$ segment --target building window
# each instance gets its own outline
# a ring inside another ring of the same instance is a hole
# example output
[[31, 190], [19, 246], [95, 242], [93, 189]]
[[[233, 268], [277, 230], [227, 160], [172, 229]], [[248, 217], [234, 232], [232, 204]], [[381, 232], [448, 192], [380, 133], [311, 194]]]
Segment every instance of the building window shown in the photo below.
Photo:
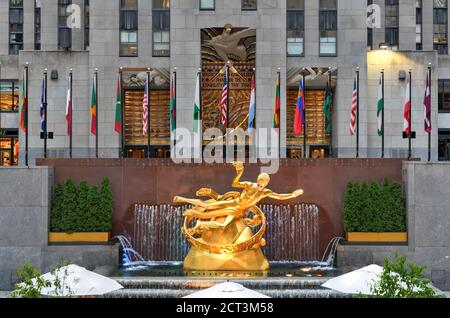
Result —
[[433, 36], [434, 50], [438, 50], [438, 54], [448, 54], [448, 33], [447, 29], [448, 25], [447, 8], [447, 0], [434, 0], [433, 19]]
[[242, 10], [246, 11], [257, 10], [257, 0], [242, 0], [241, 4]]
[[450, 79], [440, 79], [438, 82], [438, 108], [439, 112], [450, 112]]
[[18, 55], [20, 50], [23, 50], [23, 0], [10, 0], [9, 3], [9, 55]]
[[322, 56], [337, 56], [337, 0], [320, 0], [319, 24], [320, 38], [320, 47], [319, 54]]
[[170, 56], [170, 0], [153, 0], [153, 12], [152, 16], [153, 24], [153, 56], [159, 57]]
[[399, 40], [399, 4], [398, 0], [385, 0], [385, 42], [389, 45], [392, 50], [398, 50]]
[[0, 129], [0, 167], [18, 166], [19, 141], [18, 138], [18, 129]]
[[423, 49], [422, 40], [422, 0], [416, 0], [416, 50], [421, 50]]
[[40, 1], [35, 0], [34, 3], [34, 18], [35, 16], [34, 23], [34, 49], [37, 50], [41, 50], [41, 5]]
[[72, 0], [58, 0], [58, 49], [70, 49], [72, 46], [72, 31], [67, 24], [67, 20], [70, 15], [67, 11], [68, 6], [72, 4]]
[[304, 56], [304, 0], [288, 0], [287, 5], [287, 52], [288, 56]]
[[85, 0], [84, 5], [84, 48], [85, 50], [89, 50], [90, 42], [90, 5], [89, 0]]
[[18, 112], [19, 106], [19, 85], [17, 81], [2, 81], [0, 84], [0, 112]]
[[137, 40], [138, 34], [138, 11], [137, 0], [120, 0], [120, 56], [133, 57], [138, 56], [138, 44]]
[[450, 161], [450, 129], [439, 129], [438, 132], [438, 160], [441, 161]]
[[215, 0], [200, 0], [200, 4], [199, 6], [200, 10], [215, 10]]

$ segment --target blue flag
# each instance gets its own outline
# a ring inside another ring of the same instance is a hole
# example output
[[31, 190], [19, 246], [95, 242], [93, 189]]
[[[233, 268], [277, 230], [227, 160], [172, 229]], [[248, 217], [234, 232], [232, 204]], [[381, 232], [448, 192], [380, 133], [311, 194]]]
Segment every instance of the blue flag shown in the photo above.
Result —
[[45, 100], [46, 100], [45, 95], [45, 81], [43, 78], [42, 83], [42, 89], [41, 98], [40, 111], [41, 129], [42, 132], [45, 132], [46, 128], [46, 122], [45, 111], [46, 107]]

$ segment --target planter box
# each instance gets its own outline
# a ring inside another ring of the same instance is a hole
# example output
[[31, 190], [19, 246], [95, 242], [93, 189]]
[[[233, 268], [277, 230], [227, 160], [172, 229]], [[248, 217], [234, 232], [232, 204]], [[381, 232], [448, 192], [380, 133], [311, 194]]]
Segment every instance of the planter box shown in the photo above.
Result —
[[63, 233], [58, 233], [51, 232], [49, 235], [49, 243], [104, 243], [109, 241], [111, 237], [111, 233], [108, 232], [104, 233], [75, 233], [71, 234]]
[[371, 233], [355, 232], [346, 233], [346, 238], [348, 242], [369, 243], [408, 243], [408, 234], [405, 232], [376, 233], [370, 232]]

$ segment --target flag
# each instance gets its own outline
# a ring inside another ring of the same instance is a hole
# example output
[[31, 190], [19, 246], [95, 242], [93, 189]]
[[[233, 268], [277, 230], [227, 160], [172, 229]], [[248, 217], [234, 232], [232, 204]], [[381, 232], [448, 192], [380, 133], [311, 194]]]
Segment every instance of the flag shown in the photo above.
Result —
[[201, 88], [200, 81], [200, 73], [197, 73], [196, 86], [195, 91], [194, 110], [194, 133], [198, 133], [199, 131], [200, 111], [201, 113], [200, 104], [200, 92]]
[[410, 134], [411, 128], [409, 124], [411, 113], [411, 105], [410, 86], [411, 84], [409, 80], [407, 83], [405, 95], [404, 114], [404, 121], [403, 130], [407, 135], [408, 137]]
[[93, 135], [97, 135], [97, 93], [96, 80], [94, 77], [92, 87], [91, 106], [91, 132]]
[[294, 123], [294, 132], [296, 135], [300, 135], [303, 133], [305, 122], [305, 104], [304, 91], [304, 87], [303, 76], [300, 80], [298, 95], [296, 109]]
[[332, 91], [330, 83], [327, 82], [326, 93], [324, 103], [324, 109], [323, 109], [325, 117], [325, 133], [330, 134], [332, 129], [331, 128], [331, 115], [332, 95]]
[[350, 135], [353, 136], [356, 132], [357, 127], [356, 126], [356, 120], [358, 115], [359, 117], [359, 114], [357, 114], [357, 102], [358, 90], [357, 85], [357, 81], [355, 78], [354, 83], [354, 85], [352, 97], [351, 118], [350, 119]]
[[27, 81], [28, 81], [26, 69], [25, 68], [23, 72], [22, 89], [22, 104], [20, 120], [20, 126], [23, 132], [26, 133], [27, 129], [26, 120], [26, 113], [28, 112], [27, 105], [27, 98], [28, 98], [26, 90]]
[[176, 130], [177, 125], [176, 108], [176, 95], [175, 97], [176, 89], [176, 84], [175, 73], [173, 73], [172, 76], [171, 84], [170, 97], [170, 104], [171, 124], [171, 130], [172, 132]]
[[118, 79], [117, 86], [116, 105], [115, 124], [115, 130], [117, 133], [121, 133], [122, 131], [122, 91], [120, 74]]
[[427, 73], [426, 87], [424, 99], [424, 126], [425, 132], [430, 133], [431, 133], [432, 129], [431, 118], [431, 93], [430, 86], [431, 82], [430, 75], [431, 74]]
[[46, 123], [45, 110], [47, 105], [45, 103], [46, 98], [45, 93], [45, 77], [42, 81], [41, 101], [40, 108], [40, 113], [41, 127], [41, 131], [44, 132], [46, 131]]
[[224, 81], [222, 93], [220, 106], [221, 112], [221, 122], [222, 126], [227, 127], [228, 119], [228, 109], [227, 111], [228, 105], [228, 81], [229, 83], [228, 74], [228, 69], [226, 68], [224, 77]]
[[253, 74], [252, 80], [251, 91], [251, 95], [249, 109], [249, 116], [248, 127], [248, 131], [252, 131], [255, 127], [256, 107], [256, 100], [255, 81], [255, 77]]
[[67, 123], [67, 132], [68, 136], [71, 136], [72, 130], [72, 100], [70, 83], [69, 81], [69, 87], [67, 91], [67, 96], [66, 111], [65, 115]]
[[146, 79], [145, 86], [145, 90], [143, 100], [143, 122], [142, 120], [143, 128], [143, 135], [147, 135], [149, 133], [148, 129], [149, 113], [148, 108], [149, 88], [149, 84], [148, 79]]
[[383, 134], [383, 127], [384, 129], [382, 114], [384, 107], [384, 101], [383, 86], [382, 79], [380, 76], [378, 91], [377, 111], [378, 134], [380, 136], [384, 135]]
[[280, 85], [279, 76], [277, 77], [276, 86], [275, 102], [274, 117], [274, 121], [273, 128], [277, 129], [279, 133], [280, 131], [280, 122], [281, 106], [280, 91], [281, 93]]

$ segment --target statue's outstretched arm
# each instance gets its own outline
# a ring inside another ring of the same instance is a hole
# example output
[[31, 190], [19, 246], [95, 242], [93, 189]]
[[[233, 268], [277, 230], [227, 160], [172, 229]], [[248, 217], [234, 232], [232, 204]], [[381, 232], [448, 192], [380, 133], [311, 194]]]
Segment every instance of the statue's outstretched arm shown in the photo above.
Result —
[[288, 200], [296, 198], [304, 193], [304, 191], [302, 190], [297, 190], [290, 194], [281, 194], [273, 193], [269, 195], [269, 199], [270, 198], [278, 200]]
[[241, 182], [240, 180], [244, 172], [244, 166], [242, 162], [234, 162], [233, 165], [234, 166], [236, 170], [236, 174], [237, 174], [233, 181], [232, 186], [232, 187], [237, 188], [245, 189], [250, 183], [246, 182]]

